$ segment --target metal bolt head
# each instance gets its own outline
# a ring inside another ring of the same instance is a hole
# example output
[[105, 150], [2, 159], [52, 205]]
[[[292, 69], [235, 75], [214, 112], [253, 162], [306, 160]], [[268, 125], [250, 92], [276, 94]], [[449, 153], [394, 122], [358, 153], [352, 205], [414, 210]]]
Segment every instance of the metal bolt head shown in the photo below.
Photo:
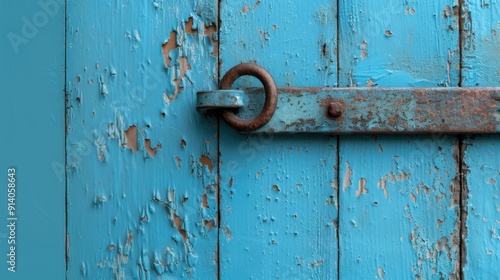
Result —
[[340, 117], [342, 114], [344, 109], [342, 104], [339, 102], [331, 102], [328, 107], [328, 115], [331, 117], [335, 117], [333, 118]]

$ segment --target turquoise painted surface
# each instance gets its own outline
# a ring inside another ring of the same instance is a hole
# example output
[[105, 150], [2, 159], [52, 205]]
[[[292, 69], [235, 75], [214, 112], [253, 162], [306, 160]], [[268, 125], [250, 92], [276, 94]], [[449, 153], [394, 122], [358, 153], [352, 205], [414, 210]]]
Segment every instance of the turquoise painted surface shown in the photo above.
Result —
[[[218, 70], [217, 4], [211, 1], [156, 1], [145, 3], [86, 1], [69, 1], [67, 17], [67, 110], [66, 175], [64, 169], [64, 16], [62, 3], [46, 0], [50, 8], [23, 1], [5, 3], [0, 13], [1, 59], [4, 64], [0, 77], [6, 91], [0, 95], [3, 131], [0, 140], [0, 172], [14, 165], [18, 184], [19, 243], [16, 275], [0, 268], [0, 279], [64, 279], [67, 244], [67, 279], [181, 279], [185, 278], [322, 279], [348, 278], [418, 279], [459, 278], [463, 266], [463, 279], [497, 279], [500, 264], [499, 249], [499, 137], [476, 135], [461, 139], [436, 135], [413, 137], [390, 136], [358, 137], [240, 135], [222, 123], [219, 136], [217, 120], [200, 116], [195, 110], [195, 91], [215, 88], [219, 75], [239, 62], [257, 62], [271, 71], [279, 86], [458, 86], [461, 77], [462, 86], [497, 86], [498, 4], [492, 1], [464, 2], [462, 74], [460, 64], [457, 3], [453, 1], [426, 2], [420, 1], [339, 1], [339, 35], [337, 31], [337, 1], [319, 1], [308, 4], [276, 1], [222, 2], [221, 13], [221, 66]], [[67, 237], [64, 228], [65, 174], [68, 181], [68, 212]], [[25, 18], [37, 25], [37, 31], [24, 36]], [[5, 200], [0, 200], [0, 219], [7, 219]], [[9, 31], [23, 36], [13, 48]], [[240, 86], [259, 85], [254, 80], [242, 78]], [[7, 235], [0, 230], [0, 248], [3, 252]], [[219, 194], [221, 213], [217, 213]], [[219, 177], [221, 192], [217, 194]]]
[[[241, 135], [222, 122], [220, 134], [220, 180], [221, 191], [220, 212], [221, 216], [220, 241], [220, 267], [221, 279], [334, 279], [338, 277], [337, 224], [337, 141], [336, 137], [303, 135], [287, 136]], [[221, 74], [240, 62], [255, 62], [267, 69], [273, 76], [278, 86], [335, 86], [337, 81], [336, 42], [336, 3], [332, 1], [303, 2], [299, 1], [222, 1], [221, 8], [220, 54], [222, 63]], [[259, 85], [252, 79], [243, 77], [239, 81], [242, 86]]]
[[[464, 225], [464, 279], [498, 279], [500, 272], [500, 187], [499, 183], [500, 163], [500, 139], [498, 135], [491, 136], [475, 135], [467, 138], [464, 144], [464, 168], [466, 184], [464, 191], [464, 217], [467, 221]], [[463, 66], [462, 85], [467, 87], [482, 86], [494, 86], [500, 86], [498, 46], [500, 41], [497, 34], [500, 30], [499, 26], [500, 6], [497, 1], [466, 1], [463, 10], [464, 17], [463, 48]]]
[[216, 16], [217, 6], [215, 1], [68, 1], [67, 16], [67, 108], [68, 246], [68, 279], [183, 279], [188, 278], [209, 279], [217, 277], [217, 177], [218, 169], [217, 122], [196, 113], [196, 91], [215, 88], [217, 79], [217, 39]]
[[[65, 268], [65, 202], [64, 165], [64, 10], [63, 1], [44, 0], [39, 2], [21, 0], [17, 1], [3, 1], [0, 10], [0, 83], [2, 87], [0, 95], [0, 198], [0, 279], [63, 279]], [[8, 168], [15, 168], [15, 222], [15, 245], [12, 241], [8, 218]], [[15, 246], [15, 272], [8, 271], [11, 251], [9, 246]]]
[[[381, 137], [340, 137], [339, 168], [340, 179], [339, 212], [340, 252], [340, 277], [344, 279], [458, 279], [460, 274], [460, 211], [459, 207], [460, 187], [458, 158], [459, 142], [455, 137], [431, 136], [394, 136]], [[340, 27], [339, 42], [340, 86], [417, 87], [458, 86], [460, 63], [457, 1], [360, 1], [340, 1], [339, 12]]]

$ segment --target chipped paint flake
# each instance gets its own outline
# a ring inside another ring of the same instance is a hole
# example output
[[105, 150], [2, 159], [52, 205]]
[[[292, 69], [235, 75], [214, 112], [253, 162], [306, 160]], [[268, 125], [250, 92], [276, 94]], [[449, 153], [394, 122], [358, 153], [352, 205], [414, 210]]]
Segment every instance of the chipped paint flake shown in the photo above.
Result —
[[368, 193], [368, 189], [365, 187], [367, 182], [365, 178], [360, 178], [358, 185], [358, 189], [355, 194], [356, 196], [357, 197], [358, 197], [364, 194]]
[[202, 155], [199, 159], [199, 162], [203, 165], [207, 167], [210, 172], [212, 172], [213, 168], [212, 160], [207, 156], [206, 155]]
[[350, 167], [349, 162], [346, 162], [346, 170], [343, 177], [343, 191], [346, 191], [347, 188], [352, 185], [351, 177], [352, 175], [352, 171]]

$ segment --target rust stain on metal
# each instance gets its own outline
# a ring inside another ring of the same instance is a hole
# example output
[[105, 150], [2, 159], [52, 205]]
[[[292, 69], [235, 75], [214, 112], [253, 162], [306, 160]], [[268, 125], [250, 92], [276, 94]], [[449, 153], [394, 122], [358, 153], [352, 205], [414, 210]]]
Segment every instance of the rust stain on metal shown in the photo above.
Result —
[[328, 107], [328, 115], [331, 117], [336, 118], [341, 116], [343, 112], [344, 108], [342, 104], [339, 102], [331, 102]]
[[272, 187], [274, 191], [275, 190], [276, 192], [280, 192], [280, 190], [278, 186], [277, 185], [273, 185]]
[[296, 121], [289, 124], [287, 124], [287, 128], [289, 128], [294, 127], [299, 128], [303, 127], [307, 125], [312, 127], [316, 126], [316, 119], [312, 118], [309, 119], [301, 118]]

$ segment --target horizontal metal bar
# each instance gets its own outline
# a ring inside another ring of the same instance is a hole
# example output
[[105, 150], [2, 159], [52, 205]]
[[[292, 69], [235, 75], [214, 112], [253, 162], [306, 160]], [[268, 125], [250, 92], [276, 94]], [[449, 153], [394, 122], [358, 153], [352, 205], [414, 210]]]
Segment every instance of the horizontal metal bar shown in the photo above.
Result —
[[209, 91], [201, 91], [197, 92], [197, 109], [200, 110], [227, 109], [236, 109], [245, 106], [248, 102], [247, 96], [245, 92], [241, 90], [213, 90]]
[[[339, 134], [414, 134], [445, 133], [449, 134], [470, 133], [500, 133], [500, 88], [494, 88], [278, 88], [278, 105], [273, 117], [264, 127], [248, 133], [316, 133]], [[244, 119], [250, 119], [259, 113], [263, 105], [264, 99], [264, 93], [262, 88], [245, 89], [249, 98], [248, 104], [237, 111], [237, 116]]]

